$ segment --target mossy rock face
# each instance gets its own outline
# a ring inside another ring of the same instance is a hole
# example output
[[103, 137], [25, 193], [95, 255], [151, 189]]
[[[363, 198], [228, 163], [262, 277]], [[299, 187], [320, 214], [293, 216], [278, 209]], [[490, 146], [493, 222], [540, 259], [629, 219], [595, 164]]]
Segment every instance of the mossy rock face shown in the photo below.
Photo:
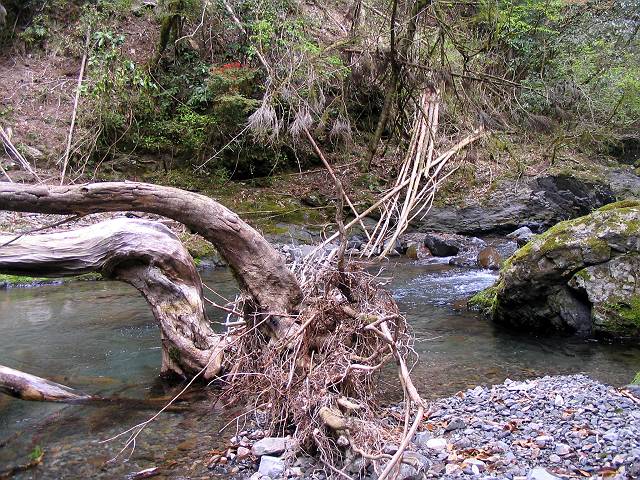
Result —
[[505, 262], [492, 306], [493, 317], [496, 322], [523, 330], [554, 332], [621, 339], [640, 339], [640, 201], [624, 201], [609, 205], [585, 216], [559, 223], [544, 233], [535, 237]]
[[470, 298], [467, 303], [467, 307], [471, 310], [478, 311], [486, 315], [492, 315], [495, 308], [498, 290], [503, 287], [499, 283], [477, 293]]

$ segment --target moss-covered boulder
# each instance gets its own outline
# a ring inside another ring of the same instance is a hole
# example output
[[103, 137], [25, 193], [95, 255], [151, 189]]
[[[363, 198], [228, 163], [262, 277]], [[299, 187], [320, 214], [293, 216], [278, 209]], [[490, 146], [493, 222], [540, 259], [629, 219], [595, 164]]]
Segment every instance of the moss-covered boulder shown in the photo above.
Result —
[[495, 292], [495, 298], [490, 301], [493, 319], [498, 323], [524, 330], [544, 332], [557, 332], [590, 336], [640, 339], [640, 201], [626, 201], [611, 204], [583, 217], [559, 223], [541, 235], [535, 237], [505, 262]]

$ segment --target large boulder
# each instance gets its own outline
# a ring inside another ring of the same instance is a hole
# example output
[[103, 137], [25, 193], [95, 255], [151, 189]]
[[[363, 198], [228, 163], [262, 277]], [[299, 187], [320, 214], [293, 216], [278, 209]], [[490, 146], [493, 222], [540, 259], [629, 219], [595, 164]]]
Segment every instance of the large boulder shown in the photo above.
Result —
[[593, 210], [622, 198], [640, 199], [640, 177], [629, 168], [607, 170], [600, 175], [587, 175], [579, 176], [574, 172], [557, 172], [526, 181], [514, 182], [506, 179], [498, 183], [491, 193], [483, 197], [469, 196], [463, 205], [434, 206], [423, 220], [414, 222], [414, 228], [420, 231], [433, 231], [458, 233], [468, 235], [478, 235], [492, 233], [506, 234], [522, 226], [528, 226], [535, 232], [539, 233], [559, 222], [585, 215]]
[[494, 321], [519, 329], [621, 338], [640, 339], [640, 201], [625, 201], [608, 205], [586, 216], [557, 224], [542, 235], [538, 235], [506, 261], [495, 289], [495, 298], [489, 299]]

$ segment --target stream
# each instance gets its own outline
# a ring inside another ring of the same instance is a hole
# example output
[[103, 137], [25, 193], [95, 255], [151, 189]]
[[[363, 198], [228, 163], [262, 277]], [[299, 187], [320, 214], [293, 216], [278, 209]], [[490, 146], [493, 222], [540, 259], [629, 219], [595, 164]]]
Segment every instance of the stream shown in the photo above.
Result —
[[[640, 348], [578, 340], [540, 338], [503, 332], [477, 313], [464, 310], [464, 299], [495, 282], [495, 272], [405, 261], [386, 264], [382, 275], [394, 278], [389, 285], [416, 334], [415, 350], [420, 356], [411, 373], [423, 397], [430, 399], [450, 395], [464, 388], [541, 375], [583, 372], [601, 381], [618, 386], [626, 384], [640, 368]], [[143, 298], [128, 284], [106, 282], [78, 282], [62, 285], [0, 291], [0, 363], [96, 394], [134, 399], [155, 399], [158, 406], [181, 388], [164, 384], [157, 378], [161, 361], [158, 329]], [[97, 406], [76, 406], [20, 401], [0, 394], [0, 474], [9, 468], [28, 463], [30, 453], [40, 447], [44, 452], [43, 465], [16, 474], [13, 478], [28, 479], [121, 478], [148, 467], [163, 466], [167, 478], [212, 478], [205, 465], [216, 448], [224, 448], [224, 439], [236, 433], [233, 426], [222, 435], [217, 432], [240, 412], [214, 405], [212, 394], [203, 389], [196, 389], [186, 395], [185, 410], [162, 414], [137, 438], [135, 450], [122, 452], [116, 461], [108, 461], [120, 453], [125, 437], [101, 443], [153, 415], [159, 407], [115, 403]], [[233, 297], [237, 286], [227, 270], [206, 270], [202, 279], [222, 295]], [[386, 400], [394, 401], [397, 390], [392, 373], [384, 376], [379, 388]], [[210, 311], [210, 318], [221, 320], [221, 313]]]

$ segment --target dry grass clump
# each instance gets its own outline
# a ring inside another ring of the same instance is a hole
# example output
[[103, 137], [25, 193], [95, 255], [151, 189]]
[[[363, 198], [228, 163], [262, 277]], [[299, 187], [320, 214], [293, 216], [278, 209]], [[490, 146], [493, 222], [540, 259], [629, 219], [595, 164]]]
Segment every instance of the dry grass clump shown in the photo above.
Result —
[[[292, 435], [297, 449], [316, 455], [331, 470], [344, 466], [355, 454], [373, 461], [378, 470], [397, 464], [398, 460], [381, 453], [385, 444], [406, 445], [415, 430], [410, 429], [410, 416], [417, 406], [415, 428], [422, 418], [424, 407], [408, 375], [405, 359], [413, 354], [412, 339], [406, 322], [389, 292], [380, 287], [378, 280], [353, 262], [344, 267], [337, 249], [328, 254], [312, 255], [294, 267], [305, 297], [298, 315], [291, 318], [275, 318], [269, 315], [255, 316], [253, 325], [247, 325], [244, 331], [233, 340], [234, 348], [226, 356], [226, 367], [224, 399], [230, 404], [251, 399], [246, 413], [260, 410], [268, 412], [268, 430], [271, 435]], [[399, 368], [401, 388], [405, 391], [406, 419], [398, 424], [389, 421], [376, 403], [374, 394], [376, 377], [382, 367], [394, 361]], [[283, 335], [276, 336], [271, 333], [278, 322], [287, 325]]]

